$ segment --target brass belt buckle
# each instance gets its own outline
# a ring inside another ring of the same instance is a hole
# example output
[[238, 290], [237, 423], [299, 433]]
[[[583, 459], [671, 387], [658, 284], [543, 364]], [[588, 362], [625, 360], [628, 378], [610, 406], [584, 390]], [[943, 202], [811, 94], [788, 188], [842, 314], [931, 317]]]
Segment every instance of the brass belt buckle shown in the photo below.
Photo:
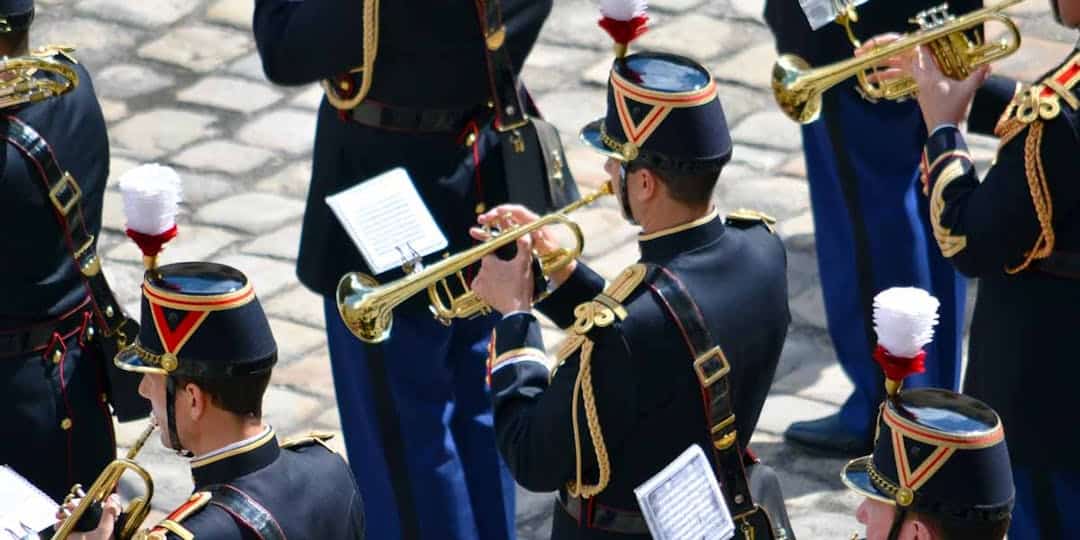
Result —
[[[59, 182], [49, 190], [49, 195], [50, 199], [55, 208], [66, 218], [81, 198], [81, 190], [74, 178], [69, 172], [65, 172]], [[61, 195], [66, 193], [69, 197], [68, 201], [60, 202]]]
[[730, 365], [723, 352], [719, 346], [716, 346], [697, 357], [694, 363], [694, 368], [700, 382], [704, 387], [708, 387], [715, 383], [730, 372]]

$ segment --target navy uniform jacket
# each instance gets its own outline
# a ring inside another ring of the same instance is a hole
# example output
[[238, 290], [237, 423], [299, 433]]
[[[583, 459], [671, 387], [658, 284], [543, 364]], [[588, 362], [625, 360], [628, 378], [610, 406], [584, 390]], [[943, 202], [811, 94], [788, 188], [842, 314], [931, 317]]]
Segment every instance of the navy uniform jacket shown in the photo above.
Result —
[[[0, 309], [0, 329], [20, 327], [28, 323], [53, 318], [70, 310], [86, 297], [86, 291], [61, 234], [51, 203], [42, 192], [38, 172], [30, 170], [31, 164], [14, 146], [7, 144], [0, 179], [0, 230], [5, 231], [0, 237]], [[105, 123], [88, 72], [80, 65], [73, 65], [79, 76], [79, 85], [69, 93], [18, 109], [15, 115], [41, 134], [54, 150], [59, 165], [73, 175], [82, 192], [82, 207], [87, 229], [96, 239], [99, 235], [103, 200], [109, 169], [109, 149]], [[2, 121], [0, 128], [6, 131], [9, 123]]]
[[[853, 57], [854, 48], [841, 25], [832, 23], [816, 31], [812, 30], [798, 0], [767, 0], [764, 16], [775, 37], [778, 52], [797, 54], [816, 67]], [[942, 4], [941, 0], [871, 0], [856, 8], [860, 20], [851, 26], [857, 37], [864, 41], [879, 34], [890, 32], [910, 32], [917, 28], [907, 21], [919, 12]], [[953, 0], [948, 3], [952, 14], [966, 13], [982, 7], [983, 0]]]
[[[594, 341], [591, 368], [596, 407], [610, 463], [610, 485], [595, 498], [595, 504], [638, 511], [633, 490], [695, 442], [708, 451], [710, 445], [699, 383], [692, 366], [693, 359], [674, 321], [670, 320], [646, 284], [639, 284], [622, 302], [628, 315], [608, 326], [595, 325], [586, 335]], [[787, 301], [786, 258], [782, 242], [764, 226], [744, 223], [729, 227], [713, 215], [690, 228], [680, 227], [641, 239], [641, 261], [664, 266], [680, 278], [701, 308], [710, 331], [732, 365], [733, 401], [739, 440], [745, 449], [754, 430], [775, 371], [790, 320]], [[520, 485], [532, 491], [563, 491], [568, 481], [576, 478], [575, 446], [572, 429], [571, 396], [579, 370], [580, 350], [573, 352], [549, 379], [538, 322], [531, 314], [515, 314], [504, 319], [496, 326], [491, 376], [498, 447]], [[575, 308], [595, 297], [604, 288], [603, 279], [580, 263], [572, 276], [537, 307], [563, 329], [575, 323]], [[627, 538], [577, 524], [564, 509], [556, 507], [552, 538]], [[582, 447], [583, 483], [597, 483], [597, 465], [584, 411], [579, 399], [579, 425]]]
[[[299, 278], [309, 287], [323, 295], [332, 295], [339, 279], [348, 271], [367, 270], [363, 260], [324, 202], [324, 197], [398, 166], [407, 168], [420, 194], [450, 241], [449, 250], [456, 251], [471, 244], [467, 231], [475, 222], [474, 208], [479, 201], [492, 205], [500, 200], [478, 201], [475, 174], [458, 170], [473, 154], [462, 145], [457, 134], [414, 134], [380, 130], [340, 119], [337, 110], [324, 100], [318, 115], [312, 179], [302, 233], [298, 265]], [[483, 37], [473, 2], [438, 2], [415, 0], [381, 1], [378, 53], [369, 100], [394, 106], [421, 109], [463, 109], [485, 105], [489, 95]], [[264, 70], [271, 81], [288, 85], [306, 84], [335, 76], [362, 63], [362, 0], [330, 0], [298, 2], [290, 0], [257, 0], [254, 18], [254, 31]], [[501, 7], [507, 30], [506, 43], [515, 68], [520, 70], [552, 5], [552, 0], [502, 0]], [[491, 156], [480, 178], [502, 175], [501, 156]], [[401, 274], [379, 278], [383, 282]]]
[[[982, 92], [973, 109], [972, 128], [988, 125], [986, 114], [1001, 115], [996, 132], [1002, 139], [995, 162], [980, 183], [961, 133], [953, 127], [939, 128], [927, 142], [922, 166], [929, 182], [931, 220], [939, 246], [961, 273], [981, 279], [972, 325], [965, 392], [986, 402], [1001, 414], [1013, 459], [1020, 463], [1075, 468], [1075, 456], [1080, 454], [1080, 433], [1061, 424], [1059, 404], [1063, 396], [1073, 395], [1080, 368], [1076, 361], [1075, 335], [1080, 326], [1080, 265], [1074, 264], [1075, 277], [1065, 277], [1045, 269], [1046, 257], [1080, 253], [1080, 186], [1076, 159], [1080, 152], [1080, 116], [1077, 83], [1080, 79], [1080, 52], [1076, 52], [1037, 87], [1038, 104], [1020, 94], [1002, 115], [1002, 106], [1010, 100]], [[1012, 97], [1015, 85], [1007, 85], [1004, 95]], [[1024, 109], [1036, 112], [1022, 121]]]
[[[248, 540], [277, 538], [295, 540], [364, 539], [364, 520], [361, 499], [348, 466], [342, 458], [323, 445], [320, 437], [306, 437], [293, 443], [287, 441], [280, 446], [271, 429], [266, 435], [243, 447], [206, 460], [193, 460], [192, 466], [195, 494], [151, 531], [150, 539]], [[227, 509], [219, 502], [219, 492], [235, 492], [238, 490], [255, 501], [271, 514], [274, 525], [270, 526], [277, 535], [257, 534], [234, 518], [235, 509]]]

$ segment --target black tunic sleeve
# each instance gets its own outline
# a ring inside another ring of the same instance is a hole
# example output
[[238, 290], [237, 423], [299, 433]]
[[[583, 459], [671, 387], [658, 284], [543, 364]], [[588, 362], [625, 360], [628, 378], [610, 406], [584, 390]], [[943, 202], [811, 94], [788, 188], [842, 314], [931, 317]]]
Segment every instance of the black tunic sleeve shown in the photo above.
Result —
[[336, 75], [360, 64], [363, 59], [363, 7], [365, 2], [361, 0], [327, 0], [298, 2], [294, 0], [257, 0], [255, 8], [253, 26], [257, 47], [267, 79], [282, 85], [301, 85]]

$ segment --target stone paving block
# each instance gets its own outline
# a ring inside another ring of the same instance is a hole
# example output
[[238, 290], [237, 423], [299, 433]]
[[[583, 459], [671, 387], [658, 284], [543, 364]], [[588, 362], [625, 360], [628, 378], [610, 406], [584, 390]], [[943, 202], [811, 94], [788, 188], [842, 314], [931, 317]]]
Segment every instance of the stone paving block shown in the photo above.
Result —
[[624, 269], [638, 260], [640, 256], [640, 251], [636, 242], [626, 242], [605, 255], [594, 260], [587, 260], [590, 267], [601, 275], [607, 280], [612, 280]]
[[325, 327], [324, 298], [312, 292], [301, 284], [287, 291], [283, 292], [263, 303], [267, 313], [276, 317], [302, 323], [309, 326], [321, 328]]
[[811, 384], [803, 386], [796, 395], [830, 403], [841, 406], [854, 390], [853, 384], [844, 372], [839, 363], [833, 363], [818, 372], [816, 378], [811, 380]]
[[[269, 322], [278, 346], [278, 355], [279, 361], [285, 364], [301, 357], [326, 342], [325, 332], [284, 320], [271, 317]], [[265, 298], [269, 296], [259, 295]]]
[[[162, 265], [175, 262], [212, 260], [211, 256], [220, 251], [237, 240], [238, 236], [222, 229], [214, 227], [201, 226], [192, 224], [180, 224], [178, 236], [166, 244], [160, 258]], [[134, 262], [141, 262], [141, 253], [133, 241], [126, 239], [107, 252], [108, 258], [115, 260]]]
[[95, 88], [99, 96], [117, 99], [126, 99], [158, 91], [174, 84], [175, 78], [168, 74], [156, 70], [149, 66], [127, 63], [108, 66], [95, 77]]
[[139, 48], [138, 53], [139, 57], [165, 62], [198, 72], [209, 72], [215, 70], [227, 62], [250, 50], [253, 45], [248, 35], [241, 32], [203, 24], [174, 28], [159, 38]]
[[[582, 228], [585, 239], [584, 254], [588, 257], [599, 257], [626, 242], [635, 243], [638, 229], [630, 225], [622, 216], [618, 210], [605, 208], [592, 208], [580, 211], [570, 217]], [[569, 242], [563, 245], [569, 246]]]
[[658, 50], [700, 59], [708, 59], [723, 53], [736, 51], [748, 45], [754, 37], [754, 29], [745, 24], [713, 18], [697, 13], [693, 13], [668, 19], [663, 24], [659, 24], [637, 41], [639, 50]]
[[756, 429], [780, 436], [792, 422], [814, 419], [836, 412], [837, 406], [797, 396], [772, 394], [766, 399], [758, 425]]
[[273, 230], [290, 221], [299, 217], [303, 212], [303, 203], [276, 195], [260, 193], [243, 193], [205, 205], [196, 212], [195, 217], [197, 221], [232, 227], [254, 234], [263, 233]]
[[719, 97], [729, 126], [733, 127], [744, 118], [760, 110], [771, 106], [772, 98], [763, 92], [732, 84], [721, 83], [717, 85]]
[[264, 397], [263, 414], [265, 423], [273, 426], [279, 435], [283, 436], [295, 434], [305, 431], [309, 431], [309, 418], [322, 407], [317, 399], [271, 384]]
[[273, 175], [256, 183], [255, 190], [283, 195], [297, 199], [306, 199], [311, 178], [311, 160], [306, 158], [299, 158]]
[[293, 264], [262, 257], [238, 254], [233, 254], [218, 258], [216, 262], [234, 267], [245, 273], [254, 285], [256, 293], [261, 299], [268, 299], [286, 288], [297, 284]]
[[792, 298], [809, 289], [820, 287], [820, 281], [816, 253], [812, 250], [794, 250], [787, 248], [787, 257], [788, 297]]
[[[274, 370], [272, 382], [277, 385], [282, 385], [311, 394], [333, 400], [335, 396], [332, 380], [332, 373], [328, 350], [323, 346], [305, 354], [301, 359], [289, 363], [283, 366], [279, 364]], [[319, 332], [322, 342], [325, 342], [325, 334]], [[281, 321], [278, 319], [270, 319], [274, 321]], [[275, 338], [277, 329], [275, 326]]]
[[75, 5], [77, 10], [86, 14], [107, 18], [119, 22], [151, 27], [158, 27], [172, 24], [192, 11], [198, 5], [190, 0], [141, 0], [137, 1], [123, 0], [82, 0]]
[[[292, 106], [304, 109], [317, 110], [323, 101], [324, 91], [320, 85], [316, 84], [309, 87], [295, 96], [289, 103]], [[261, 73], [261, 66], [259, 68]]]
[[247, 172], [264, 164], [274, 156], [270, 151], [236, 143], [229, 140], [221, 139], [199, 143], [187, 148], [169, 161], [191, 169], [216, 171], [238, 175]]
[[103, 258], [102, 265], [103, 271], [110, 286], [115, 295], [117, 300], [130, 316], [137, 318], [140, 311], [141, 295], [141, 289], [144, 273], [140, 257], [132, 264], [128, 264], [134, 261]]
[[210, 127], [216, 122], [216, 118], [211, 115], [170, 108], [156, 108], [135, 115], [109, 128], [111, 139], [117, 145], [133, 152], [142, 159], [156, 159], [169, 152], [174, 151], [200, 138], [215, 136], [218, 132]]
[[190, 207], [196, 207], [205, 203], [219, 199], [234, 190], [236, 182], [214, 173], [205, 173], [186, 170], [178, 170], [182, 180], [183, 188], [183, 198], [184, 204]]
[[301, 224], [298, 222], [284, 227], [272, 233], [260, 236], [242, 248], [242, 252], [267, 256], [296, 261], [300, 240]]
[[206, 13], [207, 19], [216, 22], [233, 26], [245, 30], [250, 30], [252, 26], [253, 15], [254, 11], [254, 0], [219, 0], [211, 4]]
[[606, 157], [578, 142], [578, 138], [568, 138], [564, 137], [563, 141], [567, 159], [571, 171], [580, 190], [584, 191], [597, 189], [604, 182], [610, 179], [604, 168]]
[[774, 44], [770, 40], [741, 50], [731, 55], [725, 55], [712, 71], [715, 78], [719, 80], [735, 82], [751, 87], [768, 89], [770, 86], [772, 66], [777, 56]]
[[119, 179], [123, 174], [139, 165], [137, 161], [125, 157], [114, 155], [110, 155], [109, 175], [106, 186], [110, 189], [118, 189], [118, 185]]
[[[336, 406], [332, 406], [325, 409], [314, 421], [314, 426], [319, 427], [323, 427], [340, 430], [341, 428], [340, 416]], [[341, 438], [342, 449], [344, 448], [343, 437], [338, 436]]]
[[313, 145], [316, 120], [315, 114], [309, 111], [299, 111], [284, 109], [261, 115], [244, 125], [238, 132], [238, 138], [244, 142], [256, 146], [287, 152], [291, 154], [299, 154], [311, 151]]
[[261, 60], [257, 52], [253, 52], [235, 61], [227, 67], [227, 72], [248, 78], [263, 81], [267, 80], [263, 71]]
[[779, 165], [789, 159], [791, 154], [790, 152], [783, 152], [744, 145], [734, 147], [732, 159], [736, 162], [741, 162], [761, 171], [769, 171], [774, 169]]
[[560, 0], [558, 5], [553, 10], [544, 25], [540, 42], [562, 46], [569, 46], [599, 50], [603, 50], [610, 53], [612, 44], [611, 38], [595, 24], [599, 17], [599, 13], [596, 3], [591, 0]]
[[123, 232], [126, 220], [123, 209], [122, 200], [120, 196], [114, 193], [104, 197], [102, 216], [102, 229]]
[[809, 205], [809, 194], [806, 182], [780, 177], [763, 179], [745, 179], [727, 187], [724, 202], [728, 209], [747, 208], [761, 211], [779, 220], [790, 218], [804, 212]]
[[603, 115], [606, 104], [606, 98], [604, 92], [600, 89], [576, 89], [550, 92], [539, 98], [538, 103], [540, 110], [545, 111], [545, 118], [559, 129], [563, 134], [564, 141], [577, 140], [577, 135], [583, 125], [588, 122]]
[[179, 92], [176, 97], [179, 101], [219, 108], [249, 114], [272, 104], [281, 98], [281, 93], [268, 85], [251, 82], [244, 79], [229, 77], [212, 76], [203, 79]]
[[648, 5], [650, 9], [653, 8], [675, 12], [682, 12], [702, 4], [702, 0], [651, 0]]
[[723, 168], [718, 185], [733, 185], [745, 178], [756, 177], [760, 177], [760, 173], [756, 170], [744, 164], [738, 163], [729, 163]]
[[799, 155], [790, 159], [776, 170], [780, 173], [789, 176], [803, 178], [807, 178], [807, 172], [805, 158], [801, 155]]
[[77, 43], [76, 57], [81, 63], [87, 66], [92, 74], [111, 63], [108, 60], [121, 57], [143, 36], [141, 31], [124, 27], [116, 24], [79, 17], [65, 17], [56, 24], [46, 24], [42, 21], [36, 21], [31, 39], [32, 46], [36, 46], [54, 43]]
[[793, 319], [793, 324], [802, 324], [821, 329], [827, 328], [827, 324], [822, 293], [820, 288], [812, 288], [790, 300], [790, 307]]
[[765, 0], [732, 0], [731, 6], [735, 15], [741, 17], [754, 20], [759, 22], [764, 23], [764, 15]]
[[1075, 42], [1064, 42], [1042, 39], [1025, 34], [1020, 49], [1014, 54], [994, 64], [994, 73], [1011, 77], [1024, 82], [1035, 82], [1050, 69], [1057, 65], [1062, 60], [1073, 50]]
[[109, 124], [114, 123], [126, 117], [129, 113], [126, 102], [103, 98], [98, 99], [105, 121]]
[[798, 125], [783, 114], [777, 111], [769, 110], [752, 114], [738, 124], [732, 134], [736, 144], [749, 144], [791, 151], [801, 149], [801, 132]]
[[778, 222], [776, 227], [778, 232], [783, 240], [785, 245], [789, 251], [808, 251], [813, 249], [815, 244], [813, 215], [808, 211], [800, 214], [794, 217]]
[[609, 78], [612, 62], [612, 57], [603, 57], [591, 64], [581, 72], [581, 79], [585, 82], [594, 85], [605, 87]]

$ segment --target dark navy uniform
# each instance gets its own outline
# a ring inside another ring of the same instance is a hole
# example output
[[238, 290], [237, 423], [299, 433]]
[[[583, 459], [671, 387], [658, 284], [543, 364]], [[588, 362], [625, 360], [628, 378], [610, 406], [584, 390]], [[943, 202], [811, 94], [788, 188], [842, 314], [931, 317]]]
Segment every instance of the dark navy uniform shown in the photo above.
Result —
[[1080, 473], [1074, 457], [1080, 452], [1080, 434], [1059, 424], [1058, 400], [1074, 392], [1072, 383], [1080, 374], [1075, 358], [1074, 334], [1080, 326], [1080, 222], [1080, 188], [1077, 184], [1076, 154], [1080, 151], [1080, 52], [1074, 52], [1063, 64], [1030, 89], [1008, 82], [998, 91], [981, 92], [973, 107], [972, 128], [988, 125], [1000, 116], [995, 129], [1001, 141], [995, 163], [980, 183], [962, 134], [954, 127], [939, 127], [927, 142], [922, 164], [928, 180], [931, 219], [940, 249], [963, 274], [980, 278], [978, 297], [972, 321], [965, 392], [987, 402], [999, 412], [1008, 435], [1018, 496], [1010, 538], [1061, 538], [1064, 531], [1080, 530], [1075, 510], [1080, 501]]
[[[50, 200], [43, 194], [41, 174], [28, 156], [10, 143], [5, 145], [0, 166], [0, 231], [0, 277], [0, 407], [5, 421], [0, 425], [0, 441], [31, 441], [35, 444], [4, 444], [0, 450], [0, 463], [7, 463], [54, 499], [61, 500], [75, 482], [88, 486], [115, 455], [112, 420], [107, 397], [106, 362], [90, 331], [93, 315], [88, 290], [76, 266]], [[81, 192], [82, 225], [95, 240], [101, 227], [102, 204], [109, 170], [109, 149], [105, 123], [87, 70], [58, 54], [54, 59], [66, 63], [78, 73], [79, 83], [73, 91], [38, 103], [0, 111], [0, 127], [6, 134], [12, 123], [25, 123], [46, 141], [60, 167], [71, 173]], [[0, 2], [0, 14], [10, 16], [12, 4], [29, 4], [32, 13], [32, 2]]]
[[[930, 292], [942, 302], [936, 342], [928, 348], [928, 371], [909, 380], [908, 385], [959, 389], [965, 293], [965, 283], [934, 246], [924, 199], [919, 196], [918, 160], [927, 132], [915, 101], [870, 103], [860, 95], [853, 78], [825, 92], [820, 120], [801, 127], [816, 236], [816, 250], [829, 332], [839, 363], [855, 387], [837, 415], [793, 424], [785, 434], [786, 439], [818, 451], [850, 457], [868, 451], [882, 386], [879, 373], [865, 361], [875, 341], [870, 314], [874, 292], [896, 286], [917, 286]], [[833, 23], [813, 32], [798, 0], [768, 0], [764, 12], [780, 53], [795, 53], [817, 67], [853, 57], [854, 48], [841, 25]], [[858, 21], [851, 26], [855, 35], [864, 40], [884, 32], [907, 32], [916, 29], [908, 20], [920, 11], [941, 4], [940, 0], [870, 1], [858, 7]], [[982, 6], [981, 0], [950, 0], [950, 13], [961, 14]], [[881, 133], [890, 134], [884, 142]]]
[[[536, 307], [570, 334], [559, 350], [557, 371], [549, 374], [538, 322], [530, 313], [510, 314], [497, 325], [489, 366], [499, 448], [521, 485], [533, 491], [559, 491], [552, 536], [557, 539], [649, 538], [633, 490], [693, 444], [699, 444], [714, 459], [694, 358], [677, 321], [670, 316], [650, 277], [657, 267], [674, 274], [700, 307], [708, 331], [729, 361], [735, 423], [740, 449], [749, 443], [771, 383], [789, 324], [784, 247], [764, 217], [750, 212], [724, 221], [714, 211], [694, 221], [640, 237], [641, 259], [605, 288], [602, 278], [580, 262], [572, 275]], [[608, 117], [586, 126], [582, 136], [597, 149], [626, 163], [664, 163], [690, 170], [725, 164], [731, 153], [730, 139], [711, 76], [693, 61], [669, 55], [642, 53], [617, 60], [610, 76]], [[659, 125], [648, 131], [635, 129], [651, 118]]]
[[[193, 460], [191, 469], [195, 492], [189, 500], [151, 530], [149, 538], [226, 540], [283, 539], [363, 539], [363, 514], [360, 500], [347, 465], [342, 458], [324, 445], [325, 436], [315, 435], [280, 444], [270, 429], [264, 435], [241, 447], [238, 453]], [[222, 501], [224, 497], [236, 498], [239, 491], [255, 500], [274, 517], [271, 536], [252, 530], [234, 517], [235, 509]], [[336, 514], [337, 509], [345, 509], [346, 513]]]
[[[196, 494], [150, 532], [150, 538], [267, 539], [360, 539], [364, 537], [363, 510], [360, 494], [344, 460], [324, 446], [325, 436], [313, 436], [280, 445], [272, 429], [266, 426], [260, 434], [193, 458], [191, 465]], [[114, 358], [117, 366], [129, 371], [165, 376], [165, 418], [157, 417], [163, 429], [168, 429], [167, 443], [177, 452], [188, 453], [176, 425], [177, 379], [225, 381], [245, 377], [244, 384], [266, 384], [277, 358], [277, 347], [267, 319], [247, 277], [237, 269], [213, 263], [190, 262], [166, 265], [147, 271], [143, 284], [142, 323], [137, 340]], [[220, 410], [241, 418], [261, 418], [261, 395], [257, 403], [224, 405], [228, 400], [213, 401]]]
[[[347, 271], [370, 271], [325, 202], [325, 197], [396, 167], [404, 167], [449, 242], [448, 252], [457, 252], [472, 244], [467, 232], [479, 210], [506, 201], [503, 162], [493, 130], [482, 128], [491, 122], [490, 91], [481, 26], [474, 2], [324, 0], [320, 1], [257, 0], [254, 18], [255, 37], [267, 77], [278, 84], [297, 85], [324, 80], [332, 96], [363, 99], [338, 108], [324, 99], [318, 114], [312, 173], [298, 259], [298, 276], [307, 287], [324, 296], [328, 337], [338, 404], [350, 461], [366, 501], [372, 537], [392, 539], [418, 532], [423, 538], [504, 539], [514, 536], [513, 484], [495, 449], [489, 397], [483, 384], [483, 360], [494, 318], [455, 321], [448, 329], [432, 319], [422, 294], [395, 310], [392, 338], [379, 346], [364, 346], [350, 334], [338, 316], [333, 290]], [[500, 0], [506, 45], [515, 71], [519, 72], [552, 6], [552, 0]], [[376, 276], [383, 283], [403, 276], [395, 270]]]

